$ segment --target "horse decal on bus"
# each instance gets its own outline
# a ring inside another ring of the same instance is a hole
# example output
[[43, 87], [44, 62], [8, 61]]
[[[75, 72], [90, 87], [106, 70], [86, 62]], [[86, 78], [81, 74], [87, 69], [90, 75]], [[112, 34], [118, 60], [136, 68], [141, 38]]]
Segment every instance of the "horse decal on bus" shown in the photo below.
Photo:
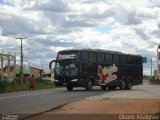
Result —
[[101, 85], [106, 85], [108, 83], [117, 79], [117, 75], [116, 74], [112, 74], [118, 71], [118, 67], [114, 64], [111, 66], [102, 68], [99, 64], [98, 69], [98, 74], [100, 78], [100, 80], [98, 80], [98, 83]]

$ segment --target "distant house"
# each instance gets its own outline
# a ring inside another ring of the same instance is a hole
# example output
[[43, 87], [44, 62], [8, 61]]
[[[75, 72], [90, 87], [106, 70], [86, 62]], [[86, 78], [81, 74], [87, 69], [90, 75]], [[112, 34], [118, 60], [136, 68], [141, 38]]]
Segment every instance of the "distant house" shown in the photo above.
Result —
[[[14, 78], [14, 74], [16, 78], [20, 78], [20, 74], [21, 74], [20, 70], [20, 66], [18, 65], [17, 64], [14, 72], [14, 65], [11, 65], [10, 68], [10, 73], [9, 73], [8, 72], [8, 66], [6, 66], [2, 69], [3, 71], [3, 79], [6, 79], [7, 81], [8, 75], [9, 74], [9, 80], [12, 81]], [[33, 74], [37, 77], [41, 77], [43, 73], [43, 69], [38, 68], [30, 66], [31, 67], [23, 67], [23, 72], [24, 80], [27, 80], [31, 75], [32, 74]], [[1, 74], [1, 69], [0, 72]]]
[[[16, 67], [13, 65], [11, 65], [10, 67], [10, 71], [8, 74], [8, 66], [5, 66], [3, 69], [3, 79], [6, 80], [7, 80], [8, 76], [9, 73], [9, 80], [12, 81], [13, 81], [14, 77], [14, 74], [16, 78], [20, 78], [20, 73], [21, 75], [20, 70], [20, 66], [16, 65]], [[24, 69], [23, 72], [24, 79], [28, 79], [28, 77], [29, 77], [31, 73], [29, 69]], [[15, 72], [14, 70], [15, 67]]]
[[38, 68], [30, 66], [29, 69], [31, 71], [31, 75], [32, 74], [37, 77], [41, 77], [43, 72], [44, 72], [43, 69]]
[[[23, 72], [23, 77], [25, 81], [28, 80], [29, 76], [30, 78], [31, 72], [32, 71], [25, 69], [24, 69]], [[21, 70], [16, 68], [15, 75], [16, 73], [16, 78], [20, 78], [21, 72], [19, 71]]]
[[43, 79], [54, 81], [54, 70], [48, 70], [50, 71], [45, 71], [42, 75]]
[[[2, 67], [4, 68], [0, 70], [0, 74], [1, 72], [2, 71], [3, 71], [2, 76], [3, 74], [3, 79], [7, 79], [8, 77], [8, 66], [5, 65], [5, 67]], [[12, 64], [9, 69], [10, 69], [9, 80], [12, 81], [14, 77], [14, 66]]]

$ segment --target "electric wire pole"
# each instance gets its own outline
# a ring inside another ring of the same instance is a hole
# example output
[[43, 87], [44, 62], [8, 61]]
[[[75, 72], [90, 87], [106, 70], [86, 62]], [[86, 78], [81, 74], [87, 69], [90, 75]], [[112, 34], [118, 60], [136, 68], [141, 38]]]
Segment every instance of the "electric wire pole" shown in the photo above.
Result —
[[153, 62], [151, 57], [150, 61], [151, 59], [150, 63], [151, 61], [151, 79], [152, 77], [152, 62]]
[[157, 76], [160, 77], [160, 73], [159, 75], [160, 72], [159, 67], [159, 63], [160, 57], [159, 59], [160, 55], [160, 51], [159, 53], [160, 45], [158, 45], [157, 48]]
[[23, 48], [22, 44], [23, 46], [22, 41], [23, 39], [27, 39], [27, 35], [26, 37], [18, 37], [15, 39], [20, 39], [21, 41], [21, 49], [20, 47], [21, 55], [21, 60], [20, 73], [20, 81], [22, 86], [23, 82]]

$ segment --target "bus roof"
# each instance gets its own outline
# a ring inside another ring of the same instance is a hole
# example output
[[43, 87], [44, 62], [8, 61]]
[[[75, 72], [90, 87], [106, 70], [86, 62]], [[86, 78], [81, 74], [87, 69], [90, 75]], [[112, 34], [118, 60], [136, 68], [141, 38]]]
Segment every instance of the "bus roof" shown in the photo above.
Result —
[[64, 52], [78, 52], [82, 51], [91, 52], [95, 52], [108, 53], [114, 54], [125, 55], [137, 56], [141, 56], [142, 55], [129, 54], [121, 52], [115, 51], [106, 50], [98, 49], [69, 49], [65, 50], [59, 51], [59, 53]]

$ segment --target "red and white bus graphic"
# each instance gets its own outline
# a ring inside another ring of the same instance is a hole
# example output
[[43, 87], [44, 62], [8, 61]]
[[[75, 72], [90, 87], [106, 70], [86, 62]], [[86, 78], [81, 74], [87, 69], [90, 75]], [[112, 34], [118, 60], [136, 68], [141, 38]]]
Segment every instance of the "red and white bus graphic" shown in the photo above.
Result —
[[97, 82], [101, 85], [105, 85], [110, 82], [117, 79], [117, 75], [116, 74], [112, 74], [118, 71], [118, 67], [114, 65], [116, 64], [113, 64], [112, 66], [102, 68], [99, 64], [98, 69], [98, 75], [100, 76], [100, 80]]

